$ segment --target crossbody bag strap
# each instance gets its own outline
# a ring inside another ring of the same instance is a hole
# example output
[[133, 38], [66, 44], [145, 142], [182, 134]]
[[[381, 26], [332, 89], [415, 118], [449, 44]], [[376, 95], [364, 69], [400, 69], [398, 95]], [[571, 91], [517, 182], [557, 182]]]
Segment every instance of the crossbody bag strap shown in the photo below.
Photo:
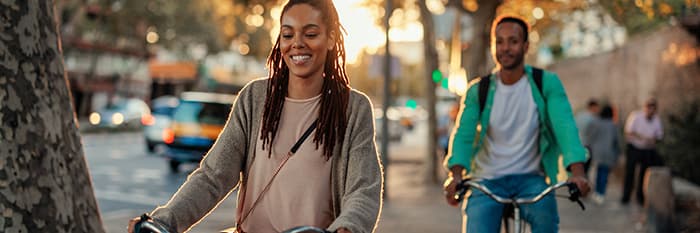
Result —
[[[258, 204], [264, 195], [269, 189], [273, 181], [283, 167], [291, 157], [291, 156], [295, 154], [304, 141], [308, 138], [315, 128], [316, 128], [318, 120], [315, 120], [311, 125], [297, 141], [290, 150], [284, 159], [280, 164], [275, 170], [272, 176], [251, 206], [249, 210], [238, 219], [236, 226], [240, 229], [241, 225], [247, 218], [252, 212]], [[240, 204], [244, 206], [243, 204], [245, 200], [245, 190], [244, 193], [243, 200]], [[247, 180], [247, 175], [245, 179]]]

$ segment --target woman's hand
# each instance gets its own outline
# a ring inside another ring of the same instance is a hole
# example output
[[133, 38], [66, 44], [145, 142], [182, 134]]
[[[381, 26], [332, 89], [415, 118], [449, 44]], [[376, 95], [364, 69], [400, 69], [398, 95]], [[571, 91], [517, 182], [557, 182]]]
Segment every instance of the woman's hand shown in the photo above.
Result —
[[339, 228], [337, 231], [337, 233], [352, 233], [351, 231], [346, 228]]
[[135, 217], [137, 218], [130, 219], [128, 224], [127, 231], [129, 233], [134, 233], [134, 230], [135, 224], [139, 222], [140, 221], [140, 217]]

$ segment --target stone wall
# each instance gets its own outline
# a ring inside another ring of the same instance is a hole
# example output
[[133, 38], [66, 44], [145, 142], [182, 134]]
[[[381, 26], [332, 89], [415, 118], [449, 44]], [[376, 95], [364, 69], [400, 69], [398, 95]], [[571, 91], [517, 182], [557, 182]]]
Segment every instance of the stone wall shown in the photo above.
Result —
[[695, 38], [679, 26], [668, 26], [652, 32], [634, 37], [624, 46], [613, 51], [584, 58], [570, 59], [559, 62], [547, 68], [558, 73], [567, 90], [572, 106], [576, 110], [582, 109], [588, 100], [592, 97], [611, 103], [619, 112], [623, 121], [629, 112], [640, 107], [646, 99], [653, 96], [659, 100], [659, 111], [662, 116], [676, 111], [689, 100], [700, 97], [700, 49]]

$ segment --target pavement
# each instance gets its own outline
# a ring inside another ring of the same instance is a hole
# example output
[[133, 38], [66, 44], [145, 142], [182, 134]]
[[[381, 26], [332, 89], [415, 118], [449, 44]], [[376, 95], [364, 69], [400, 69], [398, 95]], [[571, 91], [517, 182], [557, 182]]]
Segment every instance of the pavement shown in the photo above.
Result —
[[[443, 199], [441, 185], [427, 181], [426, 156], [426, 148], [418, 137], [413, 138], [406, 136], [401, 143], [390, 146], [390, 163], [387, 169], [386, 189], [387, 193], [377, 232], [395, 233], [426, 232], [461, 232], [461, 213], [460, 209], [448, 206]], [[582, 233], [593, 232], [646, 232], [643, 222], [643, 208], [635, 204], [621, 205], [619, 203], [621, 189], [619, 172], [612, 172], [608, 188], [608, 195], [604, 203], [599, 205], [588, 199], [583, 199], [587, 209], [583, 212], [577, 205], [563, 198], [558, 198], [558, 205], [560, 212], [560, 232]], [[218, 232], [233, 225], [236, 204], [234, 192], [206, 217], [193, 227], [189, 232]], [[127, 220], [141, 213], [123, 211], [102, 216], [106, 232], [125, 232]]]

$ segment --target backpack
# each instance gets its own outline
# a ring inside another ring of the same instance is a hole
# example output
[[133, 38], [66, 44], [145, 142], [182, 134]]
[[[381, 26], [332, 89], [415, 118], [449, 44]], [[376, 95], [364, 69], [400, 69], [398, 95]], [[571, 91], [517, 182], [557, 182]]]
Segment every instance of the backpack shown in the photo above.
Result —
[[[488, 89], [490, 85], [490, 74], [480, 77], [478, 90], [479, 104], [479, 117], [483, 112], [486, 101], [488, 93]], [[542, 69], [533, 67], [532, 70], [533, 75], [533, 79], [537, 88], [544, 99], [542, 88], [542, 79], [543, 71]]]

